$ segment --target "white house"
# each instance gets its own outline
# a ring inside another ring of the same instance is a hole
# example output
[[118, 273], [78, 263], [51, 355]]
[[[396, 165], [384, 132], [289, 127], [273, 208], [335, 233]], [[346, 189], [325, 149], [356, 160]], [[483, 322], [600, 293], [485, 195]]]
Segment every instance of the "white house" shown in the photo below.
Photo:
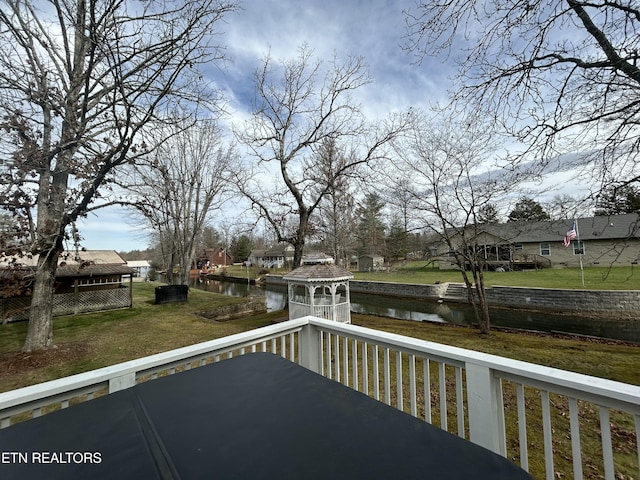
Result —
[[292, 262], [294, 254], [294, 247], [288, 243], [284, 245], [277, 245], [269, 249], [256, 250], [252, 250], [248, 258], [247, 263], [250, 266], [255, 266], [265, 268], [283, 268], [288, 263]]

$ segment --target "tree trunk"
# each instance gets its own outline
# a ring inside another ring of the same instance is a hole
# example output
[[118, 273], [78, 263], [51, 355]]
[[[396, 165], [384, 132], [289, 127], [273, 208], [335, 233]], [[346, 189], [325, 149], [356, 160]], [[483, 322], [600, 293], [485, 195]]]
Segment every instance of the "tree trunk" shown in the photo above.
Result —
[[309, 222], [309, 216], [310, 212], [305, 208], [301, 200], [299, 199], [298, 204], [300, 208], [298, 229], [294, 237], [290, 239], [290, 243], [294, 246], [294, 255], [292, 269], [298, 268], [301, 264]]
[[39, 255], [37, 270], [35, 274], [27, 334], [23, 349], [26, 352], [36, 350], [50, 348], [53, 344], [53, 299], [54, 285], [60, 251], [53, 249], [47, 254], [43, 254]]
[[[458, 261], [467, 291], [467, 297], [469, 302], [473, 309], [476, 321], [481, 334], [490, 334], [490, 317], [482, 273], [478, 271], [478, 266], [471, 263], [471, 266], [474, 283], [470, 280], [467, 273], [464, 268], [465, 261], [459, 262]], [[475, 296], [473, 286], [475, 282]]]
[[478, 266], [474, 266], [473, 274], [476, 288], [475, 289], [478, 300], [477, 318], [481, 334], [490, 334], [490, 320], [488, 304], [486, 297], [486, 293], [484, 285], [484, 279], [482, 270], [482, 266]]
[[294, 269], [299, 267], [301, 264], [302, 258], [305, 242], [304, 237], [298, 237], [295, 242], [293, 246], [294, 246], [294, 255], [292, 268]]

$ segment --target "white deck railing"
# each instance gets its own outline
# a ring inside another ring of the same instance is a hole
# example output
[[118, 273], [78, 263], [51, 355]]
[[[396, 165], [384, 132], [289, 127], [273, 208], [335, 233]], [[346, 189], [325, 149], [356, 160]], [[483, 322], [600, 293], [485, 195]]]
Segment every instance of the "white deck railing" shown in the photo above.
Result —
[[251, 331], [0, 394], [0, 426], [7, 427], [12, 423], [103, 394], [130, 387], [137, 382], [252, 351], [271, 351], [406, 412], [486, 447], [511, 459], [540, 478], [607, 478], [638, 478], [640, 418], [640, 387], [602, 379], [346, 324], [342, 324], [313, 317], [305, 317]]

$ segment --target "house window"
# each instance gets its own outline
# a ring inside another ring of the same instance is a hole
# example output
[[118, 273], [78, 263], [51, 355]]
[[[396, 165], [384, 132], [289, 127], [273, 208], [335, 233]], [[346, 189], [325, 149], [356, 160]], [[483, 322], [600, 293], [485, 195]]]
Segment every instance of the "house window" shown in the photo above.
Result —
[[514, 251], [522, 251], [523, 249], [523, 244], [519, 243], [520, 244], [514, 244]]
[[574, 241], [573, 243], [572, 241], [573, 251], [574, 255], [577, 255], [584, 254], [584, 243], [581, 241]]
[[548, 256], [551, 254], [551, 250], [550, 243], [546, 242], [542, 243], [540, 243], [540, 255], [544, 256]]

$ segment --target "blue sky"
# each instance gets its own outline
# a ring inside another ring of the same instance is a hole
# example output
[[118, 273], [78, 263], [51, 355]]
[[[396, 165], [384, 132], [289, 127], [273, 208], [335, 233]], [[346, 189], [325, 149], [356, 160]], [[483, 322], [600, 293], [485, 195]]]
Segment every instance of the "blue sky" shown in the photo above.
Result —
[[[305, 43], [314, 50], [316, 58], [329, 60], [335, 52], [339, 57], [350, 55], [361, 56], [369, 66], [373, 83], [360, 90], [358, 99], [370, 119], [382, 118], [392, 111], [404, 110], [408, 107], [424, 108], [445, 98], [449, 76], [454, 74], [454, 65], [432, 59], [419, 65], [413, 63], [414, 59], [401, 48], [405, 31], [403, 9], [414, 8], [414, 0], [245, 0], [240, 10], [227, 16], [223, 28], [225, 33], [216, 39], [225, 46], [229, 60], [222, 69], [208, 69], [206, 73], [217, 87], [227, 95], [229, 116], [224, 122], [238, 123], [249, 114], [252, 95], [253, 73], [268, 52], [275, 61], [295, 57], [300, 46]], [[125, 251], [147, 248], [148, 239], [144, 232], [135, 226], [128, 211], [118, 208], [108, 208], [90, 215], [78, 224], [85, 248]]]

